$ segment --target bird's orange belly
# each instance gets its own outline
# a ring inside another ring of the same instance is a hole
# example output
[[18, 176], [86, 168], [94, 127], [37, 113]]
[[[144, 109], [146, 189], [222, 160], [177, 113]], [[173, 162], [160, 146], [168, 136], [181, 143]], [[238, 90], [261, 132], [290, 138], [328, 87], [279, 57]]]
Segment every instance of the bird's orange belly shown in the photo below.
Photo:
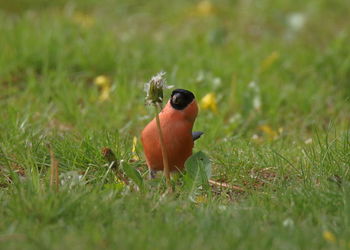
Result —
[[[188, 157], [192, 155], [192, 151], [194, 143], [192, 138], [191, 129], [185, 128], [179, 128], [175, 129], [164, 129], [163, 134], [165, 146], [167, 154], [170, 171], [180, 171], [184, 168], [184, 164]], [[147, 162], [148, 167], [152, 170], [163, 170], [164, 167], [162, 153], [160, 144], [159, 139], [158, 131], [156, 131], [154, 126], [150, 126], [142, 132], [142, 141]]]

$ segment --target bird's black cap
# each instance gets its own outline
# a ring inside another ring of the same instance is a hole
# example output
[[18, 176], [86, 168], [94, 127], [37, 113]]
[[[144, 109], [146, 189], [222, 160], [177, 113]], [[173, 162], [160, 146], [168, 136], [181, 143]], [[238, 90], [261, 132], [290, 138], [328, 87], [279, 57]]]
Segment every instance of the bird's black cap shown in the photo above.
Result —
[[187, 90], [183, 89], [176, 89], [171, 93], [170, 103], [173, 108], [178, 110], [182, 110], [188, 106], [195, 98], [195, 97], [193, 93]]

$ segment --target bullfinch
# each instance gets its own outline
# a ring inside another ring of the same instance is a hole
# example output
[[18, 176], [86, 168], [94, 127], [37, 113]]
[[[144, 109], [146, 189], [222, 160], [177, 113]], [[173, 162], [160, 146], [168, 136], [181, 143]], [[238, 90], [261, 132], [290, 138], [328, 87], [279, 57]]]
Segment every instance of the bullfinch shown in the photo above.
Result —
[[[168, 157], [169, 169], [171, 171], [181, 171], [184, 167], [184, 163], [192, 154], [192, 150], [194, 145], [194, 141], [199, 138], [204, 133], [200, 132], [191, 132], [198, 113], [198, 106], [193, 93], [187, 90], [181, 89], [175, 89], [172, 93], [169, 101], [159, 114], [160, 124], [162, 130], [166, 152]], [[143, 130], [141, 134], [141, 139], [147, 164], [150, 171], [151, 179], [155, 176], [156, 171], [160, 171], [163, 170], [163, 161], [159, 135], [157, 128], [156, 119], [153, 119]]]

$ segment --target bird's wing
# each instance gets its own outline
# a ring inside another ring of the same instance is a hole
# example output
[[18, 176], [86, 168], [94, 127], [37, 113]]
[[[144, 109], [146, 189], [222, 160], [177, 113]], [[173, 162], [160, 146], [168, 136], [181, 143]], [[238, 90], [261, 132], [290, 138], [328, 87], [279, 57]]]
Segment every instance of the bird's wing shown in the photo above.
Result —
[[192, 132], [192, 136], [193, 140], [194, 141], [200, 138], [203, 133], [204, 132], [197, 131], [196, 132]]

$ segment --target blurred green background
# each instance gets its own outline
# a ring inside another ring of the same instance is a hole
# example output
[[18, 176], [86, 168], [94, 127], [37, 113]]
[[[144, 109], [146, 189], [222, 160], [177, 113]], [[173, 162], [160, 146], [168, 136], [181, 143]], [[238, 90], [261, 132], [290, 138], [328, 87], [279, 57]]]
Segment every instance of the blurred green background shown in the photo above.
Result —
[[[350, 1], [340, 0], [265, 0], [172, 1], [100, 0], [57, 1], [37, 0], [0, 0], [0, 204], [0, 249], [61, 249], [65, 247], [77, 249], [113, 248], [142, 249], [274, 249], [349, 249], [350, 159], [349, 125], [350, 117]], [[194, 128], [206, 133], [196, 144], [195, 151], [202, 150], [210, 156], [213, 164], [213, 179], [241, 186], [247, 190], [244, 194], [225, 190], [213, 192], [213, 196], [190, 201], [178, 189], [175, 197], [166, 197], [152, 189], [144, 193], [132, 192], [128, 187], [118, 186], [100, 152], [102, 147], [110, 147], [119, 159], [128, 162], [136, 157], [141, 159], [133, 164], [145, 173], [140, 143], [136, 143], [136, 151], [132, 152], [133, 139], [152, 118], [152, 110], [144, 106], [144, 83], [159, 71], [165, 71], [168, 84], [193, 91], [201, 109]], [[59, 165], [62, 182], [59, 194], [48, 191], [50, 158], [46, 143], [51, 144]]]
[[[313, 125], [327, 126], [331, 120], [340, 125], [349, 118], [349, 40], [347, 16], [350, 4], [346, 1], [220, 1], [178, 1], [174, 2], [146, 1], [6, 1], [1, 3], [1, 52], [0, 63], [2, 102], [8, 107], [19, 106], [23, 103], [31, 103], [27, 108], [48, 110], [47, 104], [53, 104], [58, 119], [84, 127], [94, 122], [100, 128], [121, 127], [130, 120], [130, 131], [139, 130], [142, 125], [133, 118], [147, 114], [143, 106], [143, 83], [159, 71], [167, 71], [168, 84], [193, 90], [199, 100], [208, 93], [215, 93], [219, 110], [215, 122], [207, 123], [209, 112], [201, 114], [198, 124], [202, 130], [215, 130], [215, 136], [206, 136], [211, 140], [231, 134], [240, 134], [266, 123], [275, 130], [282, 127], [293, 133], [306, 132]], [[112, 88], [110, 101], [101, 105], [92, 105], [97, 91], [92, 80], [99, 75], [106, 75], [112, 79]], [[257, 94], [261, 104], [255, 111], [251, 99]], [[107, 110], [101, 118], [106, 123], [94, 118], [100, 109]], [[249, 88], [251, 82], [255, 82], [258, 90]]]

